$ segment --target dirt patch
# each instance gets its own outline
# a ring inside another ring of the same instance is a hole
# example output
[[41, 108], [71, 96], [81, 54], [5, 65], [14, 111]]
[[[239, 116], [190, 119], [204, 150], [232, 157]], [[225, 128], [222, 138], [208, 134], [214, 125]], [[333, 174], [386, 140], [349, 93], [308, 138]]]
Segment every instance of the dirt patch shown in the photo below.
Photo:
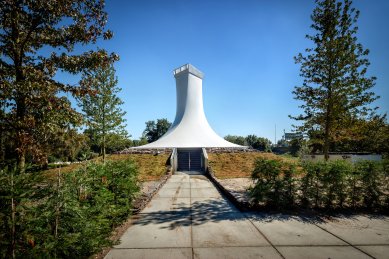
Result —
[[247, 190], [248, 188], [253, 186], [253, 181], [249, 178], [231, 178], [229, 179], [217, 179], [218, 182], [232, 195], [240, 202], [248, 203], [249, 202], [249, 198]]

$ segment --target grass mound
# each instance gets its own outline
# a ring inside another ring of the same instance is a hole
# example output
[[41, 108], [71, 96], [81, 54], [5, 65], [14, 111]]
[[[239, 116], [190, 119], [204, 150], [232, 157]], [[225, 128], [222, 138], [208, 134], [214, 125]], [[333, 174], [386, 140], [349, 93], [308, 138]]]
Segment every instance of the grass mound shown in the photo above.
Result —
[[249, 178], [254, 168], [254, 163], [257, 158], [263, 158], [277, 160], [294, 162], [296, 159], [278, 156], [272, 153], [248, 152], [243, 153], [209, 153], [208, 156], [210, 165], [216, 177], [220, 179], [233, 178]]
[[[134, 161], [139, 171], [138, 178], [141, 181], [150, 181], [157, 180], [166, 173], [166, 162], [170, 155], [171, 154], [165, 153], [167, 154], [152, 155], [154, 154], [121, 154], [107, 155], [107, 161], [115, 161], [130, 160]], [[78, 169], [86, 163], [84, 162], [80, 163], [76, 163], [65, 166], [60, 169], [62, 173], [68, 173], [74, 171]], [[54, 177], [58, 171], [58, 168], [53, 168], [45, 171], [45, 173], [50, 177]], [[98, 162], [102, 162], [100, 157], [96, 159]]]

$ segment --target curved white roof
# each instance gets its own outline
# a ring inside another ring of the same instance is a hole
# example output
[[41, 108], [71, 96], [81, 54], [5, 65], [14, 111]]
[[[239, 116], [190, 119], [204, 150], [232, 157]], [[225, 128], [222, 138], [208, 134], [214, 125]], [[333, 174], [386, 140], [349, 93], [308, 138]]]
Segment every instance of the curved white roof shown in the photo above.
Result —
[[202, 83], [203, 73], [189, 63], [174, 70], [174, 75], [176, 79], [177, 106], [175, 119], [168, 131], [159, 139], [154, 142], [136, 148], [183, 148], [206, 147], [219, 147], [242, 148], [242, 146], [229, 142], [217, 135], [210, 126], [206, 118], [203, 107], [202, 90]]

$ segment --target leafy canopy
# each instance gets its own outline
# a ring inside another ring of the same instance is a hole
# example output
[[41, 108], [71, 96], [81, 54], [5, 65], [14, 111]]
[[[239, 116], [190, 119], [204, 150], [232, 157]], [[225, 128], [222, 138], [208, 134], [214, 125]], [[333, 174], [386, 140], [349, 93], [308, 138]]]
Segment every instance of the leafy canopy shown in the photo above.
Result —
[[146, 123], [146, 127], [143, 133], [149, 143], [157, 140], [167, 132], [171, 125], [171, 122], [170, 122], [165, 118], [161, 119], [157, 119], [157, 121], [147, 121]]
[[[113, 142], [118, 138], [123, 140], [127, 138], [128, 133], [125, 129], [125, 119], [122, 117], [127, 113], [119, 107], [124, 103], [117, 95], [122, 89], [116, 85], [118, 81], [115, 75], [115, 70], [112, 65], [108, 67], [98, 68], [93, 71], [84, 73], [81, 83], [83, 85], [89, 86], [93, 94], [82, 97], [79, 102], [85, 117], [89, 132], [93, 142], [100, 146], [103, 156], [105, 155], [105, 149], [107, 142]], [[109, 141], [107, 137], [111, 137]]]
[[3, 108], [0, 117], [4, 132], [14, 138], [16, 143], [15, 148], [20, 170], [24, 170], [25, 157], [27, 153], [33, 155], [37, 161], [46, 158], [45, 150], [48, 140], [54, 140], [57, 131], [71, 124], [81, 124], [81, 116], [71, 105], [65, 93], [69, 93], [75, 97], [91, 93], [88, 85], [71, 84], [58, 80], [55, 76], [60, 72], [68, 73], [74, 75], [100, 67], [106, 66], [119, 58], [115, 53], [109, 54], [104, 49], [88, 50], [80, 53], [81, 45], [86, 50], [89, 43], [93, 44], [102, 39], [108, 39], [112, 38], [112, 32], [105, 30], [107, 19], [107, 14], [104, 10], [104, 1], [96, 0], [84, 0], [80, 1], [70, 0], [59, 1], [49, 0], [19, 1], [13, 0], [2, 0], [0, 7], [0, 103]]
[[311, 27], [315, 32], [305, 37], [313, 42], [313, 47], [305, 49], [306, 54], [299, 53], [295, 58], [295, 62], [300, 65], [300, 75], [304, 80], [301, 86], [296, 86], [293, 92], [296, 99], [303, 103], [299, 106], [304, 113], [292, 118], [303, 123], [296, 127], [298, 131], [308, 133], [316, 144], [320, 144], [323, 148], [324, 153], [328, 156], [330, 143], [343, 137], [341, 129], [349, 127], [357, 118], [363, 118], [367, 116], [374, 110], [368, 105], [378, 98], [371, 89], [375, 84], [376, 77], [367, 76], [367, 69], [370, 63], [367, 58], [369, 50], [364, 48], [357, 40], [358, 27], [356, 25], [359, 15], [359, 11], [352, 7], [352, 1], [348, 0], [341, 1], [333, 0], [316, 0], [316, 7], [311, 15], [312, 23]]

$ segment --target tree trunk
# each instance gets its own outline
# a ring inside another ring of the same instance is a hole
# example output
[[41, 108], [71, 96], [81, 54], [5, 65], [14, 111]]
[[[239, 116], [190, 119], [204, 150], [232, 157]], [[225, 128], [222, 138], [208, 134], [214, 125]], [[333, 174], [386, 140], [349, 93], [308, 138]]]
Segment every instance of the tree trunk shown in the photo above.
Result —
[[329, 79], [327, 87], [328, 91], [325, 120], [325, 127], [324, 144], [323, 149], [324, 157], [325, 161], [328, 161], [329, 157], [330, 137], [330, 132], [332, 124], [331, 123], [332, 118], [333, 114], [332, 115], [333, 106], [332, 97], [333, 99], [332, 92], [332, 66], [331, 64], [329, 71]]
[[[15, 4], [12, 13], [12, 21], [11, 38], [14, 43], [13, 48], [13, 58], [15, 74], [15, 84], [22, 89], [25, 82], [25, 79], [23, 71], [23, 60], [25, 55], [22, 48], [19, 43], [21, 42], [20, 35], [19, 21], [20, 15], [18, 7], [19, 7], [19, 4]], [[16, 90], [16, 95], [15, 101], [16, 105], [16, 111], [17, 123], [18, 127], [16, 131], [16, 139], [17, 161], [17, 166], [20, 173], [23, 173], [25, 170], [25, 151], [24, 147], [25, 143], [25, 132], [23, 128], [25, 121], [24, 121], [26, 114], [26, 99], [25, 94], [21, 91]]]
[[[27, 135], [24, 127], [27, 125], [25, 125], [26, 109], [26, 101], [25, 97], [21, 94], [18, 94], [21, 96], [16, 99], [17, 108], [16, 111], [17, 115], [17, 119], [20, 124], [19, 128], [17, 130], [16, 136], [17, 138], [16, 145], [18, 155], [17, 156], [17, 163], [18, 169], [20, 173], [24, 173], [25, 171], [25, 157], [26, 153], [25, 149], [26, 141], [26, 137]], [[17, 76], [20, 78], [23, 76]]]
[[[0, 128], [0, 132], [0, 162], [3, 162], [5, 159], [5, 142], [4, 138], [5, 132], [5, 127], [3, 123], [4, 122], [0, 122], [1, 123]], [[1, 105], [1, 112], [4, 116], [5, 114], [5, 106]]]
[[20, 173], [24, 173], [25, 171], [25, 152], [23, 150], [18, 153], [17, 165], [18, 169], [18, 170]]
[[328, 97], [328, 101], [325, 119], [325, 123], [324, 144], [323, 149], [324, 157], [325, 161], [328, 161], [329, 157], [329, 153], [330, 139], [329, 141], [330, 136], [330, 132], [331, 122], [330, 124], [331, 116], [331, 104], [330, 106], [331, 99], [330, 101], [331, 95], [331, 90], [329, 90]]
[[3, 128], [1, 128], [0, 141], [0, 162], [6, 161], [5, 160], [5, 155], [4, 140], [4, 132]]
[[56, 240], [58, 237], [59, 222], [60, 212], [60, 198], [61, 179], [61, 175], [60, 168], [58, 169], [57, 178], [57, 199], [56, 210], [55, 215], [56, 213], [55, 224], [55, 233], [54, 233]]
[[11, 248], [12, 258], [15, 258], [16, 242], [16, 207], [14, 197], [14, 173], [12, 170], [11, 177], [11, 189], [12, 193], [11, 204], [11, 242]]
[[106, 140], [105, 133], [102, 134], [104, 134], [103, 137], [102, 150], [103, 160], [104, 165], [105, 163], [106, 148]]
[[324, 143], [323, 149], [324, 157], [325, 161], [328, 161], [329, 157], [329, 144], [330, 146], [329, 139], [329, 122], [330, 121], [326, 120], [325, 130]]

